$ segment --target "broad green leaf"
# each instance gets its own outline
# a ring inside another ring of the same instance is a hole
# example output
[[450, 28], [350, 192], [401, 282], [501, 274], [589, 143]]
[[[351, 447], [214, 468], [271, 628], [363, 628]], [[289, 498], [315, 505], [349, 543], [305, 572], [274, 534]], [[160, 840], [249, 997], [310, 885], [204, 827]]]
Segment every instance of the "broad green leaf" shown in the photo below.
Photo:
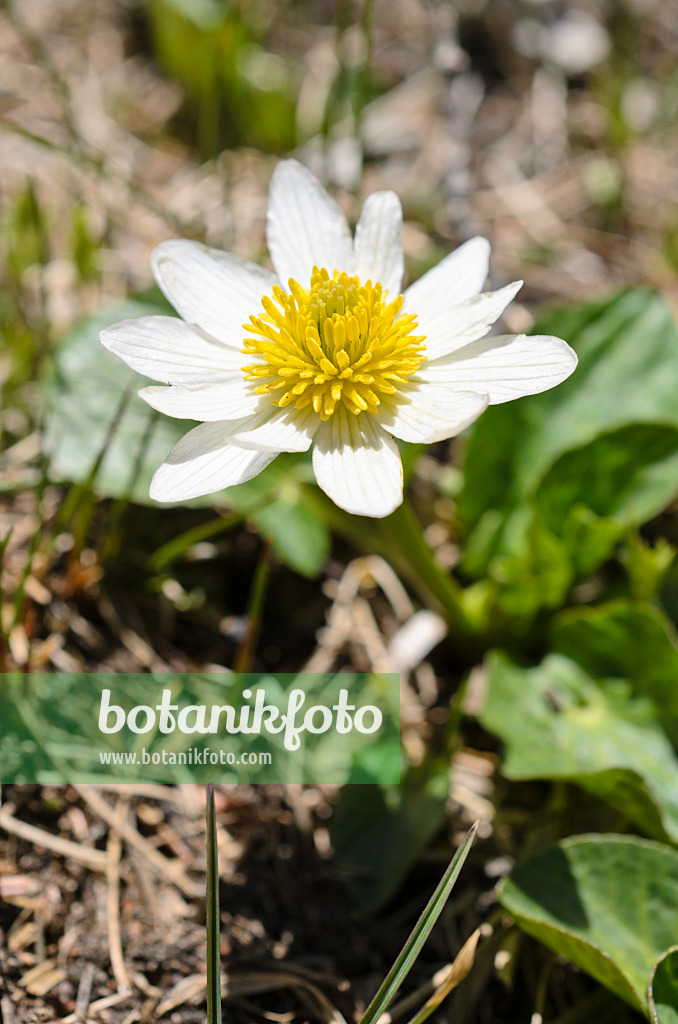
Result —
[[652, 702], [661, 725], [674, 747], [678, 748], [678, 644], [672, 625], [660, 611], [652, 606], [619, 601], [594, 608], [583, 608], [563, 613], [554, 623], [554, 643], [556, 650], [576, 661], [586, 673], [597, 678], [613, 677], [632, 680], [634, 694]]
[[435, 836], [444, 821], [449, 784], [449, 767], [430, 770], [427, 778], [421, 780], [407, 779], [398, 787], [383, 787], [366, 785], [345, 787], [332, 819], [330, 831], [337, 862], [346, 873], [357, 902], [366, 912], [373, 912], [383, 906], [397, 891], [422, 852]]
[[279, 558], [302, 575], [313, 577], [320, 572], [329, 554], [330, 536], [327, 527], [314, 510], [310, 509], [297, 498], [287, 498], [281, 495], [279, 499], [263, 508], [255, 515], [255, 521], [262, 531], [271, 538], [273, 550]]
[[625, 524], [616, 519], [605, 516], [599, 516], [583, 503], [575, 503], [569, 510], [563, 529], [563, 543], [570, 557], [570, 562], [575, 576], [590, 574], [607, 559], [628, 531]]
[[[470, 538], [464, 566], [470, 574], [481, 574], [496, 554], [521, 555], [531, 519], [526, 504], [556, 461], [567, 453], [592, 446], [601, 435], [610, 435], [600, 449], [581, 451], [587, 473], [592, 454], [598, 463], [608, 458], [614, 462], [616, 479], [625, 474], [618, 464], [625, 465], [632, 483], [623, 495], [624, 509], [655, 509], [678, 489], [675, 474], [662, 473], [659, 465], [671, 459], [671, 431], [655, 440], [649, 463], [634, 439], [634, 429], [644, 432], [654, 426], [678, 428], [678, 359], [678, 337], [670, 309], [662, 297], [640, 288], [606, 301], [548, 314], [535, 327], [535, 333], [554, 334], [565, 338], [579, 354], [579, 367], [569, 379], [551, 391], [489, 409], [474, 427], [466, 452], [464, 485], [459, 498], [459, 514]], [[561, 475], [587, 506], [587, 490], [576, 490], [576, 456], [566, 458], [552, 483], [559, 485]], [[614, 490], [603, 482], [596, 494], [596, 515], [607, 517], [614, 511], [605, 504], [615, 501]]]
[[136, 396], [136, 391], [149, 383], [148, 379], [132, 371], [120, 360], [103, 348], [99, 341], [100, 330], [119, 320], [156, 314], [161, 310], [154, 304], [132, 300], [107, 309], [83, 322], [61, 343], [56, 352], [54, 373], [44, 382], [47, 404], [45, 447], [50, 459], [50, 474], [53, 480], [81, 483], [87, 480], [101, 453], [125, 392], [129, 399], [104, 455], [96, 479], [96, 490], [105, 497], [130, 497], [138, 503], [151, 504], [147, 489], [154, 471], [191, 424], [157, 414]]
[[636, 423], [599, 436], [586, 445], [568, 451], [555, 461], [542, 479], [537, 490], [537, 502], [546, 523], [556, 534], [561, 535], [567, 523], [573, 506], [585, 506], [600, 518], [609, 517], [626, 526], [642, 524], [663, 509], [678, 488], [678, 428], [663, 425]]
[[654, 1024], [678, 1024], [678, 946], [668, 951], [657, 963], [651, 981], [649, 993], [649, 1004]]
[[654, 837], [678, 839], [678, 758], [662, 726], [660, 712], [645, 690], [635, 688], [632, 680], [594, 679], [573, 661], [558, 655], [550, 655], [537, 668], [524, 669], [498, 654], [489, 660], [488, 697], [479, 718], [486, 729], [501, 738], [505, 747], [502, 771], [509, 779], [568, 779], [607, 802]]
[[670, 847], [639, 838], [608, 835], [590, 835], [563, 841], [556, 847], [517, 866], [500, 886], [498, 898], [525, 931], [591, 975], [630, 1004], [649, 1016], [647, 992], [655, 963], [675, 942], [678, 931], [678, 852]]
[[[85, 483], [95, 467], [94, 490], [103, 497], [128, 498], [137, 503], [154, 505], [147, 492], [154, 472], [180, 438], [195, 425], [192, 421], [179, 420], [158, 414], [137, 397], [136, 390], [148, 384], [148, 379], [134, 372], [99, 343], [99, 331], [118, 320], [167, 312], [155, 303], [131, 300], [101, 312], [81, 324], [57, 349], [54, 372], [43, 384], [47, 403], [46, 443], [52, 480]], [[300, 485], [312, 476], [306, 455], [281, 455], [253, 481], [184, 503], [189, 505], [225, 507], [256, 518], [281, 560], [305, 575], [316, 575], [321, 569], [329, 547], [329, 532], [317, 512], [307, 507], [305, 494]]]
[[530, 617], [542, 606], [555, 608], [560, 606], [572, 584], [574, 576], [571, 556], [567, 545], [548, 528], [540, 517], [535, 514], [525, 532], [525, 543], [520, 554], [498, 556], [493, 560], [493, 577], [503, 585], [501, 599], [503, 610], [516, 617]]

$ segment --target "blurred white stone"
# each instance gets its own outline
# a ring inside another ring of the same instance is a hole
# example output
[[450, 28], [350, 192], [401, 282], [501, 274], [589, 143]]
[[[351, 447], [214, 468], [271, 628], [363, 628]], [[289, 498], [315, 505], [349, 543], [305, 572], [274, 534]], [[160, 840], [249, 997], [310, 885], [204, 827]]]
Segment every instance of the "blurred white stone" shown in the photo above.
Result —
[[512, 32], [512, 42], [517, 51], [530, 59], [535, 59], [540, 55], [542, 34], [544, 30], [539, 21], [531, 18], [525, 18], [518, 21], [514, 26]]
[[632, 82], [625, 88], [621, 100], [621, 113], [627, 124], [636, 132], [644, 132], [650, 128], [659, 111], [661, 102], [659, 91], [654, 84], [644, 78]]
[[465, 70], [470, 66], [470, 57], [453, 38], [448, 38], [440, 41], [435, 47], [433, 55], [433, 62], [436, 68], [442, 72], [448, 74], [454, 73]]
[[610, 49], [610, 39], [605, 29], [595, 17], [584, 11], [569, 11], [549, 29], [544, 30], [540, 48], [543, 56], [550, 59], [569, 75], [581, 74], [592, 69], [606, 58]]
[[435, 646], [440, 643], [447, 633], [446, 623], [438, 614], [428, 610], [421, 610], [414, 613], [392, 638], [388, 646], [388, 654], [397, 672], [409, 672], [421, 663]]
[[568, 75], [577, 75], [589, 71], [605, 59], [610, 49], [610, 41], [607, 31], [594, 16], [584, 11], [572, 10], [552, 24], [547, 26], [535, 18], [524, 18], [515, 25], [513, 32], [513, 42], [517, 50], [529, 59], [540, 59], [552, 62]]

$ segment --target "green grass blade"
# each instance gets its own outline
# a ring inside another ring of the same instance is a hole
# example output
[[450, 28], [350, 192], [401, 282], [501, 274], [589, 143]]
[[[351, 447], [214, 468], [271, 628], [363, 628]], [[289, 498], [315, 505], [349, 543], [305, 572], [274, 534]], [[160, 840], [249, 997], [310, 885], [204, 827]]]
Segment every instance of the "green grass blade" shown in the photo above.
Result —
[[233, 528], [245, 519], [245, 513], [234, 512], [193, 527], [164, 544], [149, 556], [149, 563], [154, 570], [161, 570], [185, 553], [187, 549], [195, 544], [208, 540], [217, 535]]
[[261, 619], [271, 567], [271, 543], [264, 538], [263, 544], [249, 594], [245, 615], [246, 627], [245, 635], [234, 656], [233, 667], [235, 672], [243, 674], [251, 671], [251, 663], [261, 623]]
[[206, 905], [207, 944], [207, 1016], [208, 1024], [221, 1024], [220, 949], [220, 927], [218, 855], [213, 786], [208, 784], [207, 791], [206, 816], [206, 844], [207, 866]]
[[461, 949], [444, 981], [439, 985], [431, 996], [414, 1017], [407, 1024], [423, 1024], [439, 1007], [447, 997], [469, 974], [473, 966], [476, 948], [480, 937], [480, 929], [476, 929]]
[[0, 672], [5, 668], [5, 645], [8, 644], [9, 634], [9, 628], [5, 634], [3, 621], [2, 610], [4, 602], [3, 597], [2, 579], [5, 555], [12, 533], [11, 526], [5, 537], [0, 540]]
[[[2, 583], [2, 578], [1, 571], [3, 567], [4, 557], [12, 535], [13, 528], [11, 526], [4, 537], [0, 541], [0, 587]], [[0, 588], [0, 598], [2, 597], [2, 591]]]
[[388, 1007], [414, 963], [445, 905], [468, 854], [477, 829], [477, 822], [467, 834], [426, 907], [384, 981], [361, 1019], [360, 1024], [375, 1024]]
[[25, 591], [25, 586], [32, 569], [35, 556], [38, 548], [42, 533], [43, 525], [41, 521], [31, 539], [26, 556], [26, 559], [15, 591], [13, 597], [12, 606], [13, 604], [12, 616], [8, 633], [8, 637], [17, 625], [21, 617], [23, 607]]
[[116, 434], [133, 393], [133, 385], [131, 381], [122, 394], [108, 428], [104, 439], [86, 479], [81, 483], [72, 485], [59, 511], [59, 524], [65, 528], [73, 523], [78, 515], [73, 531], [76, 536], [76, 545], [82, 546], [91, 517], [94, 504], [93, 488], [103, 461]]

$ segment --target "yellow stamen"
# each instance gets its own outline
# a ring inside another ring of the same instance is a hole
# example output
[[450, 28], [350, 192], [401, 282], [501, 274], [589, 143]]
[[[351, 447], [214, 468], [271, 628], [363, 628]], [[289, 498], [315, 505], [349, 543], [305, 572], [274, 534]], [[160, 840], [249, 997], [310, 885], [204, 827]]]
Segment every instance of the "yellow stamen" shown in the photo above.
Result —
[[425, 356], [424, 337], [412, 336], [417, 326], [414, 315], [400, 315], [403, 302], [402, 294], [389, 303], [380, 283], [360, 283], [359, 279], [335, 270], [332, 275], [325, 269], [314, 268], [308, 291], [292, 278], [289, 282], [290, 295], [277, 285], [273, 289], [273, 299], [267, 295], [262, 298], [263, 313], [242, 326], [250, 335], [244, 339], [243, 353], [256, 355], [260, 361], [242, 368], [247, 380], [256, 381], [258, 394], [278, 393], [273, 404], [281, 408], [293, 404], [299, 409], [311, 405], [323, 420], [330, 419], [340, 401], [351, 413], [376, 412], [380, 394], [394, 394], [419, 367]]

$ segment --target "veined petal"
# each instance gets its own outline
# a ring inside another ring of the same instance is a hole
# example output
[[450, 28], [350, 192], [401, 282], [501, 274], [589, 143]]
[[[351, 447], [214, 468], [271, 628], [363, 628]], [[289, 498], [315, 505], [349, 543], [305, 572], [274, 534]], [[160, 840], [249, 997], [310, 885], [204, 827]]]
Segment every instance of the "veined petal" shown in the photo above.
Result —
[[156, 501], [181, 501], [207, 494], [247, 481], [260, 473], [275, 457], [277, 453], [240, 448], [231, 444], [228, 425], [217, 423], [205, 423], [194, 428], [179, 441], [156, 472], [151, 483], [150, 496]]
[[291, 407], [273, 410], [269, 409], [240, 425], [233, 435], [233, 441], [242, 446], [265, 450], [295, 452], [307, 451], [311, 444], [314, 435], [320, 423], [320, 418], [310, 405], [301, 410]]
[[289, 277], [294, 278], [306, 288], [314, 266], [327, 269], [331, 275], [334, 269], [353, 274], [353, 245], [347, 221], [341, 209], [306, 168], [295, 160], [285, 160], [278, 164], [273, 174], [270, 187], [267, 216], [267, 241], [272, 262], [283, 287], [287, 289]]
[[404, 312], [420, 315], [425, 311], [430, 320], [443, 313], [451, 306], [459, 304], [480, 292], [487, 278], [489, 266], [490, 243], [482, 237], [475, 237], [466, 242], [446, 257], [408, 288], [404, 296]]
[[449, 355], [486, 334], [512, 300], [522, 284], [519, 280], [499, 290], [478, 295], [458, 305], [446, 309], [444, 313], [431, 319], [424, 309], [418, 315], [418, 331], [426, 337], [426, 353], [428, 360], [435, 360]]
[[394, 510], [402, 501], [403, 474], [399, 451], [395, 442], [375, 421], [373, 416], [362, 414], [356, 417], [340, 404], [328, 421], [322, 422], [316, 434], [313, 452], [313, 467], [318, 484], [338, 506], [350, 513], [375, 517], [384, 517]]
[[214, 382], [227, 378], [248, 361], [245, 355], [210, 338], [194, 326], [176, 317], [157, 315], [122, 321], [103, 330], [100, 335], [102, 344], [122, 359], [134, 370], [152, 379], [174, 384], [189, 384]]
[[435, 384], [449, 386], [456, 389], [477, 391], [489, 395], [490, 404], [497, 404], [548, 390], [565, 380], [576, 369], [577, 357], [574, 351], [564, 340], [549, 336], [504, 335], [488, 337], [465, 346], [450, 357], [426, 364], [418, 373], [418, 377]]
[[383, 428], [402, 440], [414, 443], [434, 443], [457, 435], [479, 417], [489, 404], [487, 395], [461, 391], [453, 391], [448, 387], [431, 383], [416, 383], [412, 384], [397, 396], [383, 398], [379, 411], [379, 422]]
[[241, 349], [245, 334], [241, 325], [248, 321], [250, 314], [260, 309], [262, 296], [271, 292], [275, 279], [270, 271], [225, 252], [186, 239], [176, 239], [160, 243], [151, 254], [151, 265], [156, 281], [166, 297], [184, 320], [197, 325], [213, 338], [236, 349]]
[[391, 302], [400, 293], [404, 268], [404, 259], [401, 238], [403, 221], [401, 204], [397, 195], [391, 191], [375, 192], [366, 198], [356, 230], [354, 247], [355, 251], [355, 272], [363, 283], [369, 279], [374, 283], [380, 282], [388, 291]]
[[172, 417], [183, 419], [193, 419], [207, 422], [232, 421], [248, 417], [270, 406], [268, 402], [248, 388], [242, 374], [219, 383], [202, 385], [152, 386], [142, 389], [138, 392], [140, 397], [156, 410]]

